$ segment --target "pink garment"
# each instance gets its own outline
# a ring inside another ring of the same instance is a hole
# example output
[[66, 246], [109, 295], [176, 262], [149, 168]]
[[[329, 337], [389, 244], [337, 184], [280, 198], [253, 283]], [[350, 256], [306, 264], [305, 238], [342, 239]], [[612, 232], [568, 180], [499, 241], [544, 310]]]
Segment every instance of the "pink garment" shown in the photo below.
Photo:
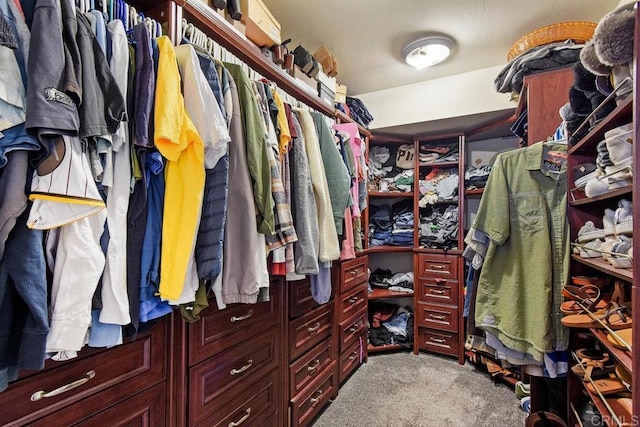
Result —
[[356, 257], [355, 253], [354, 244], [353, 222], [352, 220], [351, 211], [349, 207], [345, 208], [344, 223], [344, 229], [345, 237], [342, 242], [342, 250], [340, 255], [340, 259], [345, 260], [352, 259]]
[[356, 178], [351, 188], [351, 193], [353, 204], [351, 210], [353, 217], [360, 217], [361, 210], [359, 204], [359, 190], [358, 181], [360, 178], [364, 178], [364, 172], [361, 160], [364, 153], [363, 145], [363, 141], [359, 133], [357, 124], [353, 123], [343, 123], [341, 124], [336, 124], [332, 127], [336, 130], [349, 134], [349, 140], [350, 146], [355, 158]]

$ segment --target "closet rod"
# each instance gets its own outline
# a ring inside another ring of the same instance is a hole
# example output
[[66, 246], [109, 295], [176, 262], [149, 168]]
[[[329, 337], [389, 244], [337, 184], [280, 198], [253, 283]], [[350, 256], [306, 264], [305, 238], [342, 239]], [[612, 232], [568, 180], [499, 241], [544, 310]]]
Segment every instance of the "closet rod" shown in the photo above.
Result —
[[[292, 77], [261, 53], [259, 49], [251, 44], [227, 22], [204, 2], [197, 0], [173, 0], [182, 8], [178, 8], [175, 19], [171, 25], [181, 26], [183, 16], [210, 37], [214, 38], [221, 46], [231, 52], [249, 67], [257, 71], [268, 80], [273, 82], [285, 92], [314, 110], [321, 112], [334, 118], [336, 114], [334, 108], [325, 103], [315, 94], [305, 89]], [[180, 29], [174, 33], [181, 34]]]

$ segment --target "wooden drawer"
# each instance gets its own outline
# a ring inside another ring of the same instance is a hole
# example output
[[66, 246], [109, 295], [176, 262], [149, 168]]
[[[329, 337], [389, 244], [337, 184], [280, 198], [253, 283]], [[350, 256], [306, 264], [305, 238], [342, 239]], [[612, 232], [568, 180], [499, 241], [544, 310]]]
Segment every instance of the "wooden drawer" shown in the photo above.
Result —
[[235, 390], [249, 386], [257, 376], [261, 376], [266, 372], [276, 368], [279, 362], [279, 354], [280, 343], [278, 330], [273, 329], [246, 341], [196, 365], [189, 370], [189, 419], [192, 424], [197, 424], [205, 418], [220, 410], [220, 395], [233, 395]]
[[333, 360], [334, 349], [333, 346], [333, 340], [329, 338], [311, 350], [291, 364], [289, 370], [290, 385], [289, 396], [292, 398], [299, 393], [321, 373], [330, 365]]
[[291, 423], [292, 427], [303, 426], [308, 426], [336, 392], [338, 386], [335, 371], [335, 361], [331, 366], [306, 389], [292, 400], [291, 417]]
[[28, 425], [32, 427], [38, 426], [43, 427], [79, 425], [100, 427], [107, 426], [123, 426], [132, 427], [163, 426], [167, 425], [165, 412], [166, 406], [164, 384], [160, 384], [127, 399], [100, 412], [100, 408], [105, 406], [100, 394], [74, 404], [62, 411], [57, 412]]
[[[89, 415], [126, 399], [139, 391], [161, 382], [166, 378], [167, 324], [169, 319], [165, 318], [160, 320], [147, 334], [139, 336], [137, 340], [106, 350], [102, 350], [94, 354], [65, 362], [46, 361], [49, 368], [10, 384], [8, 389], [0, 394], [0, 425], [19, 426], [28, 425], [33, 421], [81, 402], [96, 402]], [[76, 383], [76, 387], [71, 387], [66, 391], [54, 396], [31, 400], [39, 392], [49, 392]]]
[[277, 412], [281, 396], [281, 384], [278, 369], [275, 369], [256, 381], [252, 381], [242, 392], [222, 394], [217, 405], [218, 410], [201, 422], [197, 424], [190, 420], [189, 426], [213, 427], [224, 426], [245, 426], [266, 427], [279, 427]]
[[458, 268], [459, 256], [455, 255], [427, 254], [419, 254], [418, 257], [417, 276], [422, 277], [436, 277], [449, 278], [457, 280], [458, 278]]
[[359, 257], [355, 259], [346, 261], [341, 264], [340, 285], [340, 292], [345, 292], [352, 288], [358, 284], [367, 281], [368, 273], [368, 257], [364, 256], [365, 257]]
[[294, 281], [286, 283], [289, 300], [288, 302], [289, 308], [289, 317], [293, 319], [298, 317], [306, 313], [315, 308], [319, 305], [312, 297], [309, 275], [305, 279], [298, 281]]
[[367, 311], [366, 308], [361, 311], [350, 318], [340, 323], [339, 330], [339, 337], [340, 353], [349, 345], [360, 336], [366, 335], [367, 327]]
[[446, 304], [454, 306], [458, 306], [458, 282], [453, 280], [449, 280], [441, 278], [420, 278], [418, 285], [418, 301], [439, 304]]
[[418, 321], [418, 326], [423, 326], [434, 329], [440, 330], [444, 330], [452, 332], [458, 332], [459, 321], [458, 316], [459, 313], [457, 308], [423, 303], [418, 303], [418, 306], [416, 310], [416, 317]]
[[422, 327], [418, 327], [418, 348], [422, 350], [454, 356], [458, 356], [459, 350], [459, 338], [458, 334], [435, 330]]
[[270, 289], [270, 301], [253, 304], [229, 304], [225, 310], [218, 310], [214, 301], [202, 312], [200, 321], [189, 324], [189, 365], [191, 366], [209, 357], [235, 345], [260, 332], [278, 325], [282, 308], [281, 301], [281, 284], [272, 282]]
[[332, 334], [332, 322], [333, 314], [332, 305], [326, 304], [291, 322], [289, 326], [289, 360], [294, 360], [310, 349], [326, 339]]
[[364, 335], [361, 340], [357, 340], [347, 348], [345, 350], [340, 356], [339, 363], [339, 382], [341, 385], [351, 372], [352, 372], [361, 364], [364, 358], [363, 349], [366, 337]]
[[347, 319], [367, 307], [368, 291], [366, 281], [356, 286], [346, 293], [341, 295], [339, 302], [339, 306], [338, 310], [339, 316], [339, 320]]

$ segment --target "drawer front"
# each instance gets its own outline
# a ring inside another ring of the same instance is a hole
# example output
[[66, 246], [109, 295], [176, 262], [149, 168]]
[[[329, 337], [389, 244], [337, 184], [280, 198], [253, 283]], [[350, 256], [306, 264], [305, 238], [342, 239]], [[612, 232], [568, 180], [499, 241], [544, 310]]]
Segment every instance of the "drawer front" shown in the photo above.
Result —
[[341, 385], [351, 372], [353, 372], [362, 362], [364, 355], [362, 349], [365, 339], [364, 336], [362, 340], [357, 340], [342, 353], [339, 360], [339, 382]]
[[418, 345], [419, 349], [453, 356], [458, 356], [459, 352], [459, 341], [458, 334], [435, 330], [422, 327], [418, 327], [419, 332], [418, 341]]
[[360, 336], [366, 335], [367, 327], [367, 311], [365, 309], [350, 318], [340, 323], [339, 333], [340, 345], [340, 350], [341, 352], [349, 345]]
[[229, 304], [225, 310], [218, 310], [214, 301], [202, 312], [200, 321], [189, 324], [189, 365], [191, 366], [209, 357], [235, 345], [260, 332], [271, 328], [278, 324], [281, 309], [281, 282], [272, 282], [270, 288], [270, 301], [253, 304]]
[[340, 320], [346, 319], [352, 316], [356, 313], [366, 308], [367, 306], [368, 293], [366, 283], [365, 282], [358, 285], [345, 294], [341, 296], [338, 311], [340, 314]]
[[286, 283], [289, 299], [289, 317], [293, 319], [302, 315], [319, 306], [318, 303], [313, 299], [311, 291], [310, 280], [307, 276], [304, 280], [288, 282]]
[[450, 331], [451, 332], [458, 332], [459, 321], [458, 316], [458, 309], [454, 307], [442, 306], [422, 303], [418, 303], [416, 314], [419, 326], [423, 326], [434, 329]]
[[332, 334], [332, 322], [333, 312], [331, 304], [325, 304], [317, 309], [291, 322], [289, 329], [289, 352], [290, 360], [294, 360], [310, 349], [326, 339]]
[[219, 410], [219, 396], [234, 393], [234, 389], [243, 388], [252, 383], [257, 376], [277, 367], [279, 359], [279, 336], [278, 331], [274, 329], [236, 346], [198, 364], [189, 370], [189, 403], [190, 410], [189, 419], [196, 423]]
[[346, 261], [341, 264], [340, 285], [340, 292], [345, 292], [352, 288], [358, 284], [367, 281], [368, 271], [368, 257], [364, 256], [352, 260]]
[[166, 408], [165, 393], [165, 388], [163, 384], [159, 384], [103, 411], [98, 412], [103, 403], [100, 399], [100, 395], [93, 396], [91, 401], [80, 401], [64, 410], [52, 414], [28, 425], [42, 427], [79, 425], [88, 426], [121, 426], [134, 427], [163, 426], [167, 425], [165, 412]]
[[458, 279], [458, 263], [459, 257], [455, 255], [425, 254], [418, 254], [418, 265], [417, 272], [419, 277], [441, 277], [445, 278]]
[[[166, 339], [168, 318], [160, 320], [147, 334], [139, 336], [137, 340], [85, 357], [65, 362], [46, 362], [51, 368], [10, 384], [8, 389], [0, 395], [0, 425], [25, 425], [32, 421], [81, 401], [87, 402], [100, 393], [92, 413], [126, 399], [137, 392], [162, 381], [166, 378], [165, 370], [167, 343]], [[68, 391], [52, 396], [31, 400], [38, 395], [60, 389], [73, 383], [76, 387], [68, 387]]]
[[456, 281], [439, 278], [419, 278], [419, 301], [440, 304], [446, 304], [454, 306], [458, 306], [458, 282]]
[[292, 400], [292, 408], [291, 412], [292, 416], [291, 424], [293, 427], [300, 426], [308, 426], [335, 393], [338, 386], [335, 371], [335, 361], [331, 366], [322, 376], [318, 378], [301, 394]]
[[300, 392], [332, 363], [333, 348], [332, 339], [327, 339], [291, 364], [289, 369], [290, 387], [289, 393], [291, 398]]
[[193, 420], [189, 421], [190, 426], [212, 427], [227, 426], [265, 426], [279, 427], [277, 412], [280, 399], [280, 387], [279, 370], [275, 369], [257, 381], [253, 381], [242, 391], [238, 393], [233, 392], [222, 395], [216, 411], [209, 417], [197, 423]]

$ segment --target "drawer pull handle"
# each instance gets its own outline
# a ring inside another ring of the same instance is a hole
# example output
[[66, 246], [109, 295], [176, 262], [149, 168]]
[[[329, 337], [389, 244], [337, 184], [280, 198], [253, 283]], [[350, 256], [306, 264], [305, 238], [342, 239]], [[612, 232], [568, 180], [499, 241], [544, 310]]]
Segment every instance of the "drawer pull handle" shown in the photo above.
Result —
[[252, 359], [249, 359], [245, 365], [240, 368], [235, 368], [230, 371], [230, 375], [235, 375], [240, 374], [244, 372], [251, 367], [253, 362]]
[[245, 320], [249, 318], [253, 315], [253, 310], [249, 310], [245, 315], [239, 316], [233, 316], [230, 320], [232, 323], [237, 321], [241, 321]]
[[430, 293], [439, 295], [443, 295], [447, 293], [446, 292], [445, 290], [435, 289], [430, 289]]
[[320, 327], [321, 326], [319, 322], [316, 322], [316, 324], [314, 326], [310, 327], [307, 329], [309, 333], [313, 333], [317, 332]]
[[358, 350], [354, 350], [356, 351], [353, 351], [349, 357], [349, 360], [352, 361], [356, 359], [358, 354]]
[[71, 390], [80, 386], [86, 383], [96, 375], [94, 370], [90, 370], [81, 378], [68, 384], [64, 385], [49, 392], [42, 391], [38, 391], [32, 394], [30, 401], [37, 401], [43, 398], [47, 398], [56, 396]]
[[311, 398], [310, 401], [312, 404], [313, 407], [320, 399], [320, 395], [321, 396], [323, 392], [322, 390], [318, 390], [316, 393], [316, 397]]
[[349, 328], [349, 332], [353, 333], [357, 331], [358, 330], [358, 326], [359, 325], [355, 324], [353, 325]]
[[359, 298], [357, 297], [353, 297], [349, 299], [350, 304], [352, 305], [356, 304], [359, 300]]
[[442, 265], [431, 265], [430, 267], [435, 270], [444, 270], [445, 267]]
[[228, 427], [235, 427], [239, 426], [243, 423], [250, 417], [251, 413], [251, 408], [247, 408], [244, 415], [237, 421], [231, 422], [229, 423]]
[[319, 366], [320, 365], [320, 361], [321, 360], [317, 359], [313, 362], [315, 363], [311, 366], [308, 366], [307, 368], [308, 372], [312, 372], [316, 370]]
[[447, 282], [446, 281], [446, 280], [442, 278], [436, 278], [434, 279], [435, 283], [439, 284]]
[[351, 270], [350, 273], [352, 276], [356, 276], [358, 273], [358, 271], [356, 270]]
[[442, 321], [446, 319], [447, 318], [443, 315], [439, 315], [429, 314], [429, 317], [432, 319], [438, 320], [442, 320]]
[[429, 340], [433, 342], [441, 344], [445, 344], [446, 342], [446, 340], [444, 339], [432, 337], [430, 337]]

